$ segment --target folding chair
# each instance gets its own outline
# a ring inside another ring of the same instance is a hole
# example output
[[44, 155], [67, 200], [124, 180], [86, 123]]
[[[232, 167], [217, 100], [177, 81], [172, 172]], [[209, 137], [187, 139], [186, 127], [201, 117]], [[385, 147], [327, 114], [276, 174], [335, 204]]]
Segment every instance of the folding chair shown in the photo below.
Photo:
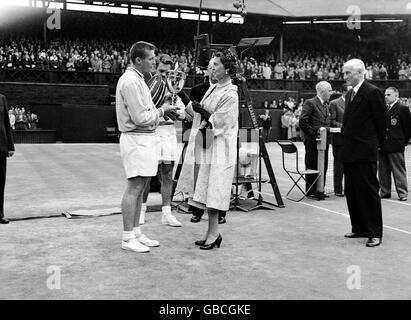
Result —
[[[288, 175], [294, 183], [290, 190], [287, 193], [286, 198], [290, 200], [298, 202], [302, 200], [309, 192], [314, 186], [315, 188], [316, 183], [320, 176], [319, 170], [314, 170], [310, 169], [306, 170], [299, 170], [298, 159], [298, 150], [296, 146], [292, 141], [286, 140], [278, 140], [277, 142], [282, 150], [282, 155], [283, 169]], [[313, 175], [317, 175], [316, 179], [313, 182], [309, 187], [307, 191], [304, 191], [298, 184], [301, 179], [306, 183], [306, 175]], [[295, 154], [296, 159], [295, 160], [295, 166], [292, 170], [286, 169], [285, 159], [285, 153], [290, 154]], [[299, 199], [293, 199], [288, 197], [291, 192], [296, 186], [304, 195]], [[300, 176], [297, 180], [292, 176]]]

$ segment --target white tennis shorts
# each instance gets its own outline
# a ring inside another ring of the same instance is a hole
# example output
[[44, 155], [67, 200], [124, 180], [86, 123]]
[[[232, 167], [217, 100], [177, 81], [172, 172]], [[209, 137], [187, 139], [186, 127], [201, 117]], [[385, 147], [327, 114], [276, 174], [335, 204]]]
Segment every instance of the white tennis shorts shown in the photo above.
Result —
[[142, 134], [122, 133], [120, 137], [120, 153], [127, 179], [139, 176], [148, 177], [157, 175], [158, 163], [158, 156], [156, 148], [156, 136], [153, 134], [148, 134], [146, 135]]
[[172, 161], [178, 161], [177, 156], [178, 158], [178, 146], [175, 126], [174, 125], [160, 125], [156, 130], [156, 146], [158, 159], [160, 162], [163, 161], [169, 162]]

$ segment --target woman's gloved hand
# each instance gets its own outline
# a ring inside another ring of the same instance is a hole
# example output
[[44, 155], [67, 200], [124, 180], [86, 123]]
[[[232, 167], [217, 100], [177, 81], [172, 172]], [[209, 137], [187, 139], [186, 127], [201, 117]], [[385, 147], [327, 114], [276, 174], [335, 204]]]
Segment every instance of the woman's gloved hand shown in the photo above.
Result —
[[202, 115], [203, 118], [207, 120], [210, 118], [211, 114], [203, 108], [201, 104], [196, 101], [192, 101], [192, 107], [194, 111]]

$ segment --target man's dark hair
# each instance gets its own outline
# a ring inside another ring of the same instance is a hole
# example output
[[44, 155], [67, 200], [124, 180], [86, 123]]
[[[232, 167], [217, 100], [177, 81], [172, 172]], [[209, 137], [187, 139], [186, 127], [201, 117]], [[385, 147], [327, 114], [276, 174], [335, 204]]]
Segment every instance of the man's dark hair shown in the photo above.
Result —
[[153, 44], [143, 41], [139, 41], [135, 43], [134, 43], [130, 49], [129, 58], [130, 56], [130, 61], [135, 64], [135, 59], [138, 57], [142, 59], [144, 59], [147, 55], [146, 51], [152, 50], [156, 50], [156, 48]]
[[229, 49], [225, 49], [223, 50], [218, 52], [213, 56], [220, 58], [221, 61], [224, 66], [224, 68], [228, 70], [229, 75], [232, 77], [237, 74], [238, 68], [238, 61], [237, 57], [235, 53]]

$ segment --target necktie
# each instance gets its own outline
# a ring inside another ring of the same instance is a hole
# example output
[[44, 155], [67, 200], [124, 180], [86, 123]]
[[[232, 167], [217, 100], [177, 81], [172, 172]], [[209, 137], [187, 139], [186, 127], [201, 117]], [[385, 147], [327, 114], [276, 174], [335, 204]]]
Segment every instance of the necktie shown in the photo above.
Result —
[[323, 104], [323, 112], [324, 112], [326, 117], [328, 117], [329, 113], [329, 101], [325, 101]]
[[352, 102], [355, 96], [356, 92], [353, 90], [351, 95], [350, 102]]

